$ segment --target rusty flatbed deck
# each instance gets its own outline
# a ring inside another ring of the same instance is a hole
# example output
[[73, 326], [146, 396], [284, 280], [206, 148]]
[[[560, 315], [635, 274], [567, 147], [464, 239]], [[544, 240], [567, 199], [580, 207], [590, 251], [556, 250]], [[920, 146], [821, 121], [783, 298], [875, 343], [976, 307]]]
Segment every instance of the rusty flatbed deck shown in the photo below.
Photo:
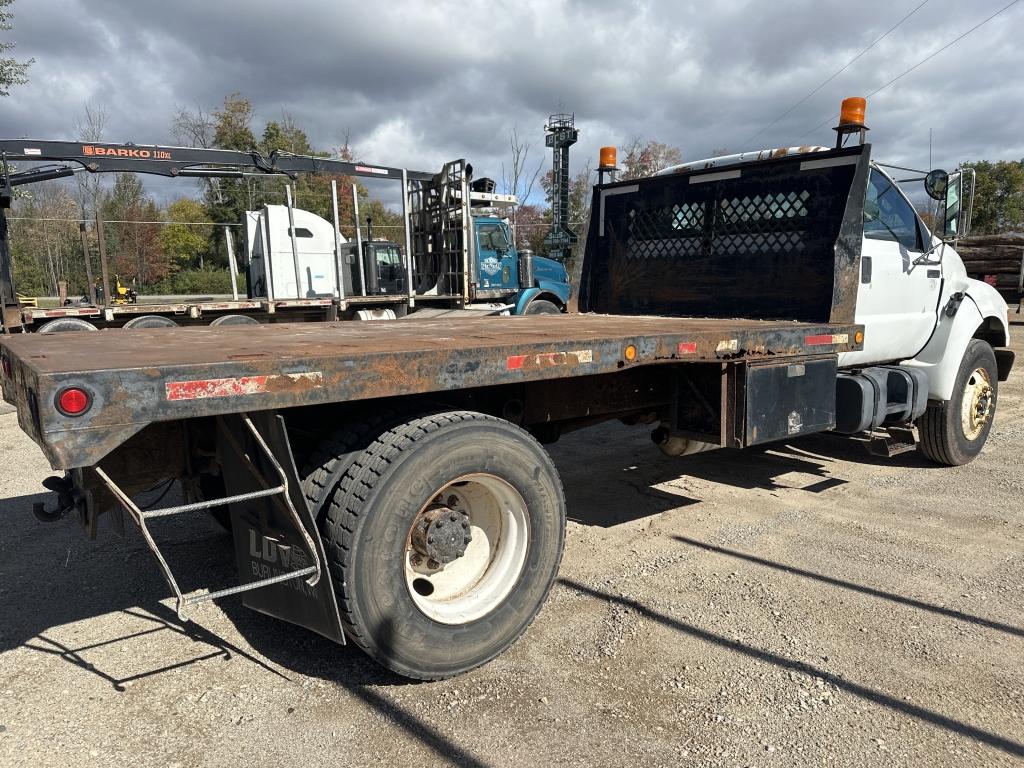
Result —
[[[5, 380], [5, 396], [18, 407], [22, 427], [38, 441], [55, 467], [89, 466], [129, 436], [152, 422], [308, 405], [608, 373], [632, 366], [845, 352], [859, 347], [854, 338], [859, 325], [637, 316], [566, 315], [359, 323], [348, 322], [118, 331], [117, 336], [100, 331], [44, 335], [29, 334], [0, 337], [0, 348], [13, 366], [15, 381]], [[53, 405], [56, 392], [69, 385], [83, 386], [93, 394], [92, 408], [80, 417], [62, 416]], [[631, 344], [636, 350], [635, 360], [628, 360], [625, 349]]]

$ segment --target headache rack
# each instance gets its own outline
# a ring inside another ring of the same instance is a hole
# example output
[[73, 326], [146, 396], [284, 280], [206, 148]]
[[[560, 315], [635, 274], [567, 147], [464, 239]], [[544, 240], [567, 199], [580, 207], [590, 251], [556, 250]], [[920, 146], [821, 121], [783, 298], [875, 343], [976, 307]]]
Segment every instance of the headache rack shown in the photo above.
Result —
[[859, 273], [861, 220], [869, 166], [870, 145], [838, 150], [790, 155], [718, 168], [698, 169], [596, 186], [580, 297], [580, 310], [606, 313], [797, 320], [808, 322], [853, 322]]

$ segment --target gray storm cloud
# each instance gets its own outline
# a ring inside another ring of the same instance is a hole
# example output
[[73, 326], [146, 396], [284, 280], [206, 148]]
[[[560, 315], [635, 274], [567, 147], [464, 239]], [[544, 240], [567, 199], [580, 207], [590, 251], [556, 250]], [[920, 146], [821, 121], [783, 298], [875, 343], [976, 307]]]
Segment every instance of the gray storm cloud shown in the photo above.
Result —
[[[532, 142], [537, 160], [543, 152], [542, 126], [549, 112], [575, 111], [582, 134], [573, 162], [579, 167], [604, 144], [624, 143], [636, 135], [678, 145], [689, 159], [758, 147], [832, 142], [831, 123], [810, 131], [836, 111], [842, 96], [867, 94], [1006, 4], [1005, 0], [932, 0], [836, 79], [758, 137], [750, 138], [913, 9], [920, 1], [841, 3], [809, 2], [519, 2], [367, 2], [237, 0], [153, 2], [134, 0], [20, 0], [13, 6], [16, 55], [35, 58], [29, 82], [3, 101], [3, 135], [68, 138], [85, 102], [101, 103], [109, 114], [107, 140], [149, 142], [171, 141], [171, 122], [176, 106], [215, 108], [227, 93], [240, 92], [254, 101], [258, 126], [289, 111], [318, 147], [336, 147], [347, 132], [365, 160], [428, 169], [454, 157], [468, 157], [483, 174], [499, 175], [513, 124]], [[935, 165], [953, 165], [964, 159], [1019, 159], [1024, 156], [1024, 87], [1017, 76], [1024, 70], [1024, 48], [1019, 45], [1024, 5], [1016, 6], [874, 97], [867, 108], [876, 155], [921, 166], [927, 163], [929, 128], [935, 138]]]

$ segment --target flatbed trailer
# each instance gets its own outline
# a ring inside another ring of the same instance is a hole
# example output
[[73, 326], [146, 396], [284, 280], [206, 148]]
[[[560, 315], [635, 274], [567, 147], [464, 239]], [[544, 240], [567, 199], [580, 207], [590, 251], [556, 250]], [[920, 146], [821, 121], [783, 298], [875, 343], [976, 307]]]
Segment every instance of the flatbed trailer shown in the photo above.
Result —
[[[341, 300], [328, 298], [271, 300], [253, 299], [198, 300], [166, 302], [145, 302], [104, 306], [71, 305], [51, 308], [25, 307], [21, 309], [22, 328], [26, 330], [42, 327], [51, 320], [62, 318], [81, 318], [99, 327], [121, 327], [135, 319], [156, 316], [168, 318], [178, 325], [208, 325], [220, 318], [235, 318], [240, 313], [259, 322], [289, 322], [333, 320], [350, 307], [363, 303], [382, 303], [373, 298], [366, 301]], [[395, 303], [405, 298], [400, 296]]]
[[[609, 420], [653, 426], [652, 439], [669, 456], [722, 447], [743, 448], [830, 430], [875, 437], [887, 451], [913, 449], [919, 420], [926, 454], [944, 464], [966, 463], [981, 450], [991, 426], [998, 380], [1008, 374], [1013, 355], [995, 356], [991, 346], [1005, 346], [1005, 315], [986, 308], [984, 290], [950, 272], [951, 283], [928, 300], [927, 315], [900, 315], [944, 346], [908, 367], [914, 353], [866, 352], [868, 343], [884, 351], [900, 330], [876, 324], [878, 340], [857, 317], [863, 287], [898, 288], [906, 273], [885, 271], [905, 258], [896, 250], [863, 258], [866, 194], [874, 173], [867, 144], [848, 148], [773, 153], [736, 169], [704, 163], [663, 176], [596, 185], [579, 292], [580, 314], [361, 324], [329, 323], [123, 331], [113, 344], [100, 332], [0, 336], [4, 397], [17, 407], [19, 423], [63, 474], [46, 481], [58, 503], [33, 510], [45, 522], [73, 515], [93, 537], [102, 518], [121, 534], [129, 521], [139, 526], [185, 616], [198, 602], [239, 594], [247, 606], [343, 642], [349, 638], [376, 660], [404, 676], [437, 680], [483, 665], [517, 640], [539, 611], [557, 574], [565, 536], [566, 504], [556, 468], [543, 447], [564, 433]], [[164, 517], [206, 511], [232, 532], [239, 586], [185, 594], [161, 551], [152, 525]], [[138, 495], [177, 480], [185, 503], [147, 509]], [[943, 349], [953, 356], [947, 393]]]

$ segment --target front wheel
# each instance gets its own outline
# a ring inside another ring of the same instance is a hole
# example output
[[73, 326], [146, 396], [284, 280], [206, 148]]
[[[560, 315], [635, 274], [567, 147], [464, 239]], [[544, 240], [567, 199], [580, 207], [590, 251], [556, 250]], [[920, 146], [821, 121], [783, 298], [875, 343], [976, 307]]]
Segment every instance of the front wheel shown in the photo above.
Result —
[[921, 435], [921, 449], [928, 458], [938, 463], [951, 466], [966, 464], [979, 454], [990, 433], [996, 407], [998, 384], [996, 359], [991, 346], [982, 340], [974, 339], [969, 344], [962, 360], [955, 384], [952, 400], [945, 402], [929, 403], [927, 410], [918, 423]]
[[542, 299], [536, 299], [528, 304], [524, 314], [530, 315], [539, 314], [561, 314], [561, 310], [557, 305], [550, 301]]
[[432, 680], [450, 677], [480, 666], [504, 651], [525, 631], [542, 606], [556, 575], [564, 542], [565, 506], [557, 471], [540, 445], [527, 433], [506, 421], [474, 412], [452, 411], [418, 417], [384, 431], [355, 457], [330, 496], [323, 523], [323, 535], [346, 634], [376, 661], [405, 676]]

